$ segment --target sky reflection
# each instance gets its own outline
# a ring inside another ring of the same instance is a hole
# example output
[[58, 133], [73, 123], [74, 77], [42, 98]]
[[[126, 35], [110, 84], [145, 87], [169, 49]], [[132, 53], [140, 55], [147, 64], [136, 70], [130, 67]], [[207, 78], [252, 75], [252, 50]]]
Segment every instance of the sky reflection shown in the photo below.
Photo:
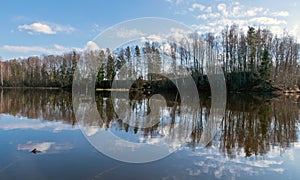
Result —
[[[222, 129], [206, 147], [200, 147], [198, 144], [200, 137], [196, 124], [201, 122], [179, 123], [173, 130], [170, 125], [172, 121], [168, 108], [173, 108], [172, 103], [161, 113], [166, 117], [163, 125], [150, 128], [138, 129], [126, 125], [119, 119], [112, 118], [114, 113], [110, 108], [110, 97], [98, 95], [98, 109], [106, 119], [100, 126], [96, 126], [94, 122], [87, 122], [85, 134], [91, 137], [102, 131], [109, 131], [120, 138], [139, 144], [140, 143], [155, 145], [166, 135], [175, 134], [167, 141], [171, 147], [178, 148], [174, 153], [160, 160], [139, 165], [123, 163], [112, 159], [104, 155], [87, 142], [84, 136], [72, 118], [72, 107], [63, 107], [68, 104], [51, 105], [51, 98], [59, 99], [58, 93], [52, 94], [48, 92], [48, 99], [33, 102], [45, 103], [49, 110], [43, 112], [43, 116], [36, 116], [26, 117], [26, 113], [32, 115], [31, 111], [25, 111], [21, 109], [7, 106], [0, 115], [0, 133], [1, 137], [0, 148], [2, 156], [0, 162], [0, 179], [23, 178], [33, 178], [40, 177], [44, 179], [50, 176], [54, 178], [105, 179], [119, 178], [130, 179], [138, 178], [149, 179], [197, 179], [201, 178], [232, 179], [247, 179], [266, 178], [279, 179], [286, 178], [295, 179], [300, 177], [300, 168], [298, 164], [300, 159], [299, 124], [299, 99], [294, 97], [278, 97], [274, 99], [264, 98], [241, 101], [235, 101], [242, 98], [229, 97], [226, 113], [226, 119], [222, 123]], [[24, 93], [4, 94], [1, 103], [9, 102], [9, 99], [20, 100]], [[209, 114], [209, 100], [202, 99], [202, 121], [206, 119]], [[180, 108], [175, 111], [174, 121], [180, 122], [180, 116], [176, 116]], [[256, 132], [253, 139], [246, 139], [252, 132]], [[36, 154], [30, 153], [35, 148], [41, 152]], [[64, 102], [68, 101], [69, 96], [64, 93]], [[145, 101], [141, 100], [142, 104], [137, 104], [136, 107], [143, 106]], [[36, 115], [39, 109], [34, 109]], [[34, 108], [34, 103], [29, 105]], [[63, 109], [68, 109], [67, 114]], [[89, 127], [89, 123], [95, 125]], [[179, 136], [180, 132], [184, 136]], [[53, 116], [49, 116], [54, 112]]]

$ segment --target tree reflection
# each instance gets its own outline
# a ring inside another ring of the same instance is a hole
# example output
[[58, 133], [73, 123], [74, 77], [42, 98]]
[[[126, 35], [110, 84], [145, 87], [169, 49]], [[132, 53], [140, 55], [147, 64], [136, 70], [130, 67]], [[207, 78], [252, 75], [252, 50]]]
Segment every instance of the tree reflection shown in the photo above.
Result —
[[[283, 149], [288, 148], [292, 142], [297, 142], [297, 136], [298, 110], [297, 104], [298, 98], [297, 96], [282, 96], [274, 98], [271, 100], [265, 100], [264, 98], [254, 99], [256, 98], [246, 101], [241, 101], [241, 97], [234, 96], [229, 99], [227, 111], [226, 112], [225, 119], [222, 124], [223, 130], [220, 140], [221, 142], [220, 147], [223, 152], [230, 157], [233, 158], [238, 154], [244, 151], [246, 157], [253, 155], [265, 155], [273, 146], [278, 146]], [[241, 102], [238, 106], [233, 105], [231, 102]]]
[[5, 89], [0, 91], [0, 114], [9, 114], [15, 116], [23, 117], [27, 117], [31, 119], [41, 119], [51, 121], [63, 121], [73, 125], [75, 125], [75, 117], [73, 112], [72, 103], [72, 97], [71, 93], [65, 91], [57, 90], [47, 90], [37, 89], [33, 90], [29, 89], [24, 90], [20, 89]]
[[[221, 126], [221, 130], [207, 146], [211, 146], [217, 144], [224, 155], [233, 158], [242, 154], [247, 157], [257, 155], [263, 155], [269, 152], [275, 146], [284, 149], [289, 148], [293, 143], [297, 141], [297, 127], [299, 116], [299, 96], [281, 96], [273, 97], [241, 95], [237, 94], [228, 96], [227, 107]], [[147, 138], [160, 137], [168, 135], [170, 143], [175, 142], [180, 142], [192, 149], [200, 145], [201, 136], [206, 125], [211, 111], [211, 99], [206, 96], [200, 96], [200, 107], [187, 107], [181, 104], [180, 99], [174, 94], [167, 92], [161, 94], [166, 100], [165, 106], [158, 106], [158, 113], [145, 119], [153, 124], [149, 127], [143, 125], [145, 124], [134, 120], [139, 116], [143, 117], [151, 112], [150, 103], [150, 95], [133, 92], [117, 92], [130, 99], [112, 99], [109, 92], [96, 92], [96, 102], [95, 102], [100, 119], [96, 120], [92, 118], [85, 120], [84, 124], [87, 126], [96, 126], [107, 129], [112, 128], [116, 130], [134, 134]], [[72, 125], [76, 124], [72, 103], [72, 93], [60, 90], [37, 90], [7, 89], [0, 91], [0, 113], [21, 117], [27, 117], [31, 119], [41, 119], [51, 121], [63, 121]], [[130, 112], [124, 112], [132, 118], [126, 121], [120, 117], [117, 106], [124, 102], [130, 105]]]

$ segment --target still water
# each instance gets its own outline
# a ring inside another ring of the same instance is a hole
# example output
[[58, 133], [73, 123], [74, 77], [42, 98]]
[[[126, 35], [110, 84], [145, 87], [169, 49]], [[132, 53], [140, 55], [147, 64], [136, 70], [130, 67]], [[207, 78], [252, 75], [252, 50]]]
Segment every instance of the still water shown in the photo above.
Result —
[[[199, 116], [191, 122], [187, 121], [191, 115], [191, 111], [183, 111], [180, 103], [176, 94], [163, 94], [167, 105], [160, 110], [163, 110], [150, 120], [156, 122], [152, 127], [131, 126], [120, 118], [116, 112], [118, 104], [126, 102], [131, 106], [130, 112], [136, 116], [142, 117], [149, 112], [149, 96], [137, 93], [130, 94], [129, 99], [112, 99], [109, 92], [96, 92], [96, 106], [101, 120], [90, 119], [85, 121], [79, 126], [72, 103], [72, 96], [70, 92], [54, 90], [0, 90], [0, 151], [1, 155], [0, 166], [0, 179], [254, 179], [258, 178], [287, 179], [298, 179], [300, 175], [300, 164], [299, 119], [300, 99], [298, 95], [273, 97], [260, 95], [248, 95], [236, 94], [227, 96], [226, 110], [218, 131], [204, 148], [200, 142], [203, 131], [211, 111], [211, 98], [204, 95], [200, 97], [200, 106], [197, 110]], [[177, 145], [175, 152], [159, 160], [147, 163], [127, 163], [113, 159], [100, 152], [85, 138], [96, 133], [95, 128], [110, 132], [121, 139], [138, 143], [153, 142], [162, 137], [162, 129], [169, 133], [168, 143]], [[182, 115], [187, 118], [181, 120]], [[35, 154], [31, 151], [36, 149]]]

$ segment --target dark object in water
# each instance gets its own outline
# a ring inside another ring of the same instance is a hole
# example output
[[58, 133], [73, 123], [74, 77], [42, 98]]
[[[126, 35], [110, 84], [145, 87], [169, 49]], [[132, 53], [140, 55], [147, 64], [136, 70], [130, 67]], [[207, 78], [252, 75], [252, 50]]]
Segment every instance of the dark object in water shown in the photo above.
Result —
[[40, 151], [35, 148], [31, 151], [31, 152], [35, 154], [42, 152]]

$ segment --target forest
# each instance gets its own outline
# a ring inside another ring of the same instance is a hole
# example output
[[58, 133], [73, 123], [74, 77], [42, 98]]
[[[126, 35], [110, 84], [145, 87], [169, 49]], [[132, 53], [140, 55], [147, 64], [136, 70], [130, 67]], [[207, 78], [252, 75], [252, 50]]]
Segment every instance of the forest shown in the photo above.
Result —
[[[218, 64], [220, 64], [223, 70], [228, 90], [233, 91], [282, 91], [299, 92], [299, 45], [296, 38], [289, 35], [287, 31], [280, 35], [273, 34], [270, 30], [259, 27], [249, 27], [244, 31], [234, 24], [230, 26], [227, 26], [217, 35], [211, 33], [201, 34], [196, 32], [188, 34], [188, 40], [171, 40], [164, 44], [152, 41], [146, 41], [141, 45], [136, 45], [132, 44], [113, 51], [109, 49], [105, 49], [88, 52], [95, 60], [100, 62], [97, 71], [95, 75], [96, 87], [101, 88], [107, 88], [113, 79], [119, 76], [121, 67], [126, 63], [131, 69], [127, 72], [130, 77], [133, 73], [143, 83], [157, 84], [168, 80], [156, 74], [148, 74], [147, 70], [150, 66], [154, 66], [162, 72], [169, 71], [166, 69], [167, 60], [174, 70], [184, 67], [193, 78], [197, 86], [205, 86], [207, 83], [206, 71], [207, 65], [212, 57], [208, 56], [210, 52], [213, 52]], [[0, 61], [0, 87], [40, 87], [71, 88], [74, 76], [74, 72], [82, 60], [83, 52], [72, 51], [61, 55], [44, 55]], [[163, 58], [166, 56], [170, 57], [167, 59]]]

